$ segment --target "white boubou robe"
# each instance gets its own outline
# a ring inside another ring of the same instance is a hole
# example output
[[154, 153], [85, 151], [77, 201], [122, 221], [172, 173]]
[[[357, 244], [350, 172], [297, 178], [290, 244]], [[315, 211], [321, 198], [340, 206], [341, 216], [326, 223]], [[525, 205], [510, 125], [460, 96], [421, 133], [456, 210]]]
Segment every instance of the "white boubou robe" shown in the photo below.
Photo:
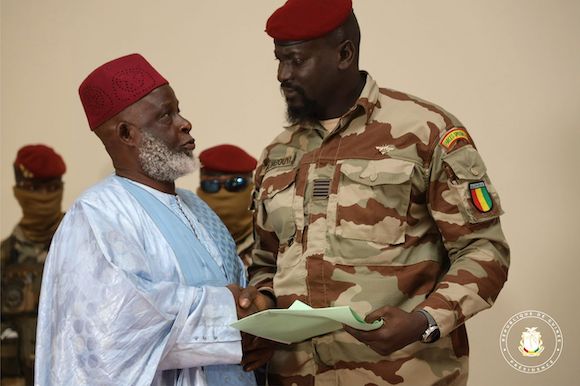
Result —
[[254, 373], [245, 373], [238, 364], [242, 356], [240, 332], [228, 326], [236, 319], [236, 309], [233, 297], [225, 285], [231, 282], [245, 286], [244, 268], [235, 252], [235, 243], [217, 216], [199, 198], [189, 191], [179, 190], [177, 196], [169, 195], [116, 176], [111, 176], [88, 190], [69, 209], [54, 237], [45, 266], [38, 317], [35, 384], [44, 386], [113, 385], [255, 385]]

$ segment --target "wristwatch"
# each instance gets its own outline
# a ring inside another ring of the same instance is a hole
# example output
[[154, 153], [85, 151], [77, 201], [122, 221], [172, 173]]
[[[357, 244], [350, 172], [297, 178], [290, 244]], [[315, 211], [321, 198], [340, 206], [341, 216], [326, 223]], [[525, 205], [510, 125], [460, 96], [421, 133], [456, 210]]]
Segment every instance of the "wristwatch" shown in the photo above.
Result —
[[424, 343], [432, 343], [436, 341], [440, 338], [440, 330], [434, 318], [424, 309], [417, 310], [425, 316], [428, 322], [428, 326], [421, 336], [420, 341]]

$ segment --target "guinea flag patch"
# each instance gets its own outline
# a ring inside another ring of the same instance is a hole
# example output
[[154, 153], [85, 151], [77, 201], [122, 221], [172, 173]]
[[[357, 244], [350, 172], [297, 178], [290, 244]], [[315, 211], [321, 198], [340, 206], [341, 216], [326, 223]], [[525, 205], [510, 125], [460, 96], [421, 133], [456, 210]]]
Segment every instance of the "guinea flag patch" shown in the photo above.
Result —
[[469, 187], [473, 204], [480, 212], [485, 213], [489, 212], [493, 207], [493, 202], [484, 181], [479, 181], [477, 182], [469, 183]]
[[454, 143], [462, 139], [470, 143], [469, 137], [465, 129], [461, 128], [455, 128], [448, 131], [443, 137], [440, 142], [441, 145], [448, 150], [449, 150]]

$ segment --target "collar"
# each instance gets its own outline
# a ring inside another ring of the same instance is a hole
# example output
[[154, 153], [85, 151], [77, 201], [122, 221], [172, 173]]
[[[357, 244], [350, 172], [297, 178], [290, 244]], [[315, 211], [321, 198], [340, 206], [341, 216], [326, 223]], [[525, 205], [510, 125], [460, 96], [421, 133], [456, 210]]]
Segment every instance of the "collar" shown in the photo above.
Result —
[[367, 72], [363, 71], [361, 73], [366, 75], [365, 85], [362, 90], [360, 95], [355, 104], [343, 117], [346, 117], [350, 115], [354, 118], [359, 115], [354, 115], [356, 111], [361, 108], [366, 116], [366, 123], [368, 124], [372, 116], [375, 107], [378, 103], [379, 95], [379, 88], [377, 84], [371, 76]]
[[115, 176], [119, 178], [123, 178], [133, 184], [142, 188], [150, 193], [160, 201], [166, 206], [171, 209], [173, 206], [173, 202], [178, 198], [178, 194], [174, 195], [157, 190], [149, 186], [133, 180], [119, 176]]

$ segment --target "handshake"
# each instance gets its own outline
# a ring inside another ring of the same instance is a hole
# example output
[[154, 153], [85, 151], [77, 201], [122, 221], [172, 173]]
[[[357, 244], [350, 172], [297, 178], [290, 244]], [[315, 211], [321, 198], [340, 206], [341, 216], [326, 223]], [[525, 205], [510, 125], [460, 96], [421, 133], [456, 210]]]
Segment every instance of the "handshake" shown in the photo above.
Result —
[[[275, 342], [242, 332], [242, 346], [243, 354], [241, 364], [246, 372], [253, 371], [266, 364], [271, 358], [277, 343]], [[275, 307], [275, 303], [274, 299], [260, 292], [253, 286], [242, 288], [235, 284], [231, 284], [226, 287], [231, 291], [236, 302], [237, 316], [239, 320], [254, 313]]]

